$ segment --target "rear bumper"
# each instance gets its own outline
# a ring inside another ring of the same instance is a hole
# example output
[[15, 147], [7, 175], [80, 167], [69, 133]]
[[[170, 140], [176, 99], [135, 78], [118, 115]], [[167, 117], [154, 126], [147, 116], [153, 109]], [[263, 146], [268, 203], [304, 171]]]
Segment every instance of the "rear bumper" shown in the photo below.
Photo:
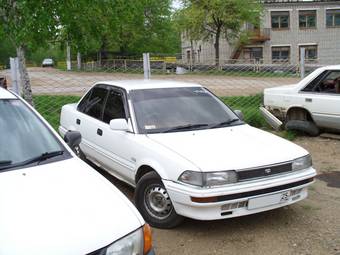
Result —
[[[313, 168], [309, 168], [301, 171], [267, 179], [250, 181], [217, 188], [206, 189], [189, 186], [165, 180], [162, 181], [166, 187], [176, 211], [180, 215], [199, 220], [212, 220], [228, 218], [252, 214], [277, 208], [292, 204], [306, 198], [308, 194], [307, 187], [313, 183], [313, 179], [317, 172]], [[215, 198], [213, 202], [192, 202], [195, 201], [210, 201], [211, 198]]]
[[262, 115], [268, 124], [274, 128], [275, 130], [279, 130], [282, 126], [283, 122], [274, 115], [266, 108], [264, 107], [260, 107], [260, 111]]

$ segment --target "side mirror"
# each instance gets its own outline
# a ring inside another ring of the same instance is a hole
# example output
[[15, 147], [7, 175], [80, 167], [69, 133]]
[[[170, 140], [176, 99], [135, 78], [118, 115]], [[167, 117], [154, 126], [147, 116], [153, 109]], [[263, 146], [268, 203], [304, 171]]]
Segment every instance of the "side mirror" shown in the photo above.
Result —
[[111, 120], [109, 125], [112, 130], [121, 131], [128, 131], [129, 129], [128, 123], [127, 123], [126, 119], [120, 118], [118, 119], [113, 119]]
[[244, 120], [244, 116], [241, 110], [236, 110], [234, 111], [235, 113], [239, 118], [239, 119], [243, 121]]
[[81, 138], [81, 133], [77, 131], [68, 131], [64, 136], [64, 140], [68, 145], [71, 149], [72, 149], [79, 145], [81, 142], [82, 136]]

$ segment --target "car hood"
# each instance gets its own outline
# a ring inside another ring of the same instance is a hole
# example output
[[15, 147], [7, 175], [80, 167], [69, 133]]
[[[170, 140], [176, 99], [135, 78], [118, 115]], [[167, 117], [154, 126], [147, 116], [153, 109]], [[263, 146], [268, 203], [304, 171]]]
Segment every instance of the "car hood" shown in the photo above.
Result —
[[268, 88], [264, 89], [264, 94], [279, 94], [283, 93], [283, 92], [287, 94], [294, 93], [299, 87], [299, 85], [297, 84], [290, 84], [292, 85], [277, 86], [279, 87]]
[[142, 226], [144, 221], [133, 206], [116, 188], [97, 172], [78, 159], [70, 159], [43, 165], [0, 173], [0, 254], [50, 254], [86, 254], [92, 252], [109, 244]]
[[[214, 171], [233, 170], [250, 168], [274, 164], [289, 161], [308, 154], [306, 150], [284, 139], [267, 132], [254, 128], [248, 125], [240, 125], [231, 127], [194, 131], [168, 133], [166, 134], [157, 134], [149, 135], [150, 139], [166, 147], [170, 150], [188, 160], [195, 165], [202, 171]], [[192, 169], [183, 169], [187, 171]]]

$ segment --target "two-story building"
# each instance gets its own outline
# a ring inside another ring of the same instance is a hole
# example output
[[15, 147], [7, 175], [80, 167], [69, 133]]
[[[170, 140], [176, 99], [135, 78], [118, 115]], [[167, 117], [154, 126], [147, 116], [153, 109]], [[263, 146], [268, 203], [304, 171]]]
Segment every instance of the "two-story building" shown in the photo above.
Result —
[[[260, 28], [256, 29], [251, 24], [246, 24], [245, 27], [250, 33], [250, 37], [247, 44], [241, 44], [236, 42], [230, 43], [226, 39], [221, 39], [220, 44], [220, 64], [233, 62], [246, 63], [255, 63], [255, 62], [267, 64], [284, 62], [294, 65], [299, 63], [300, 53], [300, 48], [304, 48], [306, 63], [310, 63], [322, 65], [333, 64], [340, 64], [340, 0], [263, 0], [264, 8]], [[208, 64], [213, 64], [215, 56], [214, 46], [212, 41], [196, 41], [192, 43], [182, 37], [182, 58], [185, 63]]]

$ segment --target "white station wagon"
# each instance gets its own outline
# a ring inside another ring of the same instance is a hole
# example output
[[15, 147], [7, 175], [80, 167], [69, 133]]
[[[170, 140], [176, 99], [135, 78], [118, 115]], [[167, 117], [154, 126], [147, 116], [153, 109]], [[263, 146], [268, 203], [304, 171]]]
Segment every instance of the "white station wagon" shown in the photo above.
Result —
[[[41, 254], [56, 255], [99, 255], [154, 254], [151, 245], [151, 236], [150, 229], [145, 223], [142, 217], [130, 201], [106, 179], [76, 156], [59, 136], [38, 113], [23, 100], [7, 90], [0, 88], [0, 216], [0, 254], [9, 255], [37, 255]], [[69, 132], [64, 136], [71, 146], [79, 144], [81, 137], [79, 132]]]
[[135, 187], [135, 203], [145, 220], [153, 226], [164, 228], [173, 227], [180, 223], [184, 216], [201, 220], [210, 220], [228, 218], [256, 213], [292, 204], [307, 197], [307, 188], [313, 181], [316, 172], [312, 167], [311, 157], [306, 150], [290, 142], [271, 134], [247, 125], [239, 116], [210, 92], [200, 85], [168, 81], [139, 81], [109, 81], [96, 83], [78, 103], [63, 106], [59, 131], [63, 135], [70, 130], [77, 130], [84, 136], [80, 147], [73, 148], [81, 157], [85, 157], [118, 178]]

